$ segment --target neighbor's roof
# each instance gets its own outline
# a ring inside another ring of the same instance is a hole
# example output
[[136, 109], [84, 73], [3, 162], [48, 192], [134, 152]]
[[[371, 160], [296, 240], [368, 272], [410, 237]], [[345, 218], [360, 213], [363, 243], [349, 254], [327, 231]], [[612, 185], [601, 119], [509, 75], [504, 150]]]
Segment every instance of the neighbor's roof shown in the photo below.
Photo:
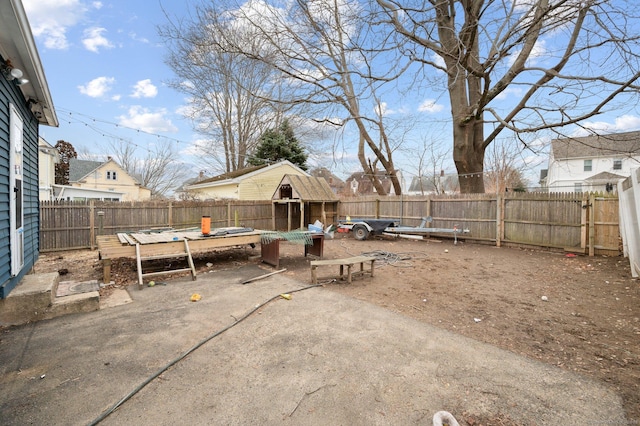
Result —
[[5, 61], [10, 60], [12, 67], [23, 70], [23, 77], [30, 81], [20, 86], [24, 98], [33, 102], [31, 107], [39, 123], [55, 127], [59, 125], [44, 71], [28, 20], [21, 0], [2, 0], [0, 4], [0, 53]]
[[280, 186], [287, 183], [291, 185], [294, 199], [298, 199], [302, 201], [317, 201], [334, 202], [339, 200], [325, 179], [321, 177], [290, 175], [285, 175], [282, 179], [276, 190], [272, 199], [278, 199], [277, 195], [278, 195]]
[[[69, 182], [78, 182], [100, 167], [106, 164], [111, 163], [118, 165], [122, 169], [113, 159], [110, 159], [104, 162], [85, 160], [80, 160], [72, 158], [69, 162]], [[141, 176], [126, 173], [139, 184], [141, 183]]]
[[640, 155], [640, 131], [620, 133], [598, 135], [593, 135], [582, 137], [555, 139], [551, 141], [553, 156], [556, 160], [560, 159], [583, 158], [609, 156], [619, 156]]
[[227, 180], [232, 180], [236, 178], [241, 177], [248, 174], [253, 172], [267, 167], [269, 165], [265, 164], [264, 165], [254, 166], [245, 168], [222, 174], [193, 183], [203, 184], [222, 181]]
[[453, 190], [458, 187], [459, 183], [457, 174], [449, 174], [442, 176], [414, 176], [411, 181], [408, 192], [432, 192], [436, 191], [436, 182], [438, 182], [443, 189], [448, 190]]
[[602, 181], [611, 182], [616, 182], [621, 179], [625, 179], [627, 177], [605, 171], [597, 174], [586, 179], [585, 180], [585, 181], [590, 182], [604, 182]]
[[80, 160], [73, 158], [69, 160], [69, 182], [77, 182], [81, 180], [99, 167], [105, 163], [98, 161]]

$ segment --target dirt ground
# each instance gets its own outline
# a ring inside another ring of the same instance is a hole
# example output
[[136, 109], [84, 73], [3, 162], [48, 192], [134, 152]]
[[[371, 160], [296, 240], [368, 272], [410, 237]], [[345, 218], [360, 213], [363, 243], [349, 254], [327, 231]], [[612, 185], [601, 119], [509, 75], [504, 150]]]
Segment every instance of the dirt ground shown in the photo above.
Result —
[[[349, 235], [337, 234], [335, 239], [325, 241], [324, 258], [337, 258], [366, 253], [377, 256], [374, 278], [357, 277], [351, 285], [340, 281], [326, 288], [528, 357], [605, 382], [621, 395], [630, 424], [640, 424], [640, 281], [631, 277], [628, 259], [621, 257], [600, 257], [575, 256], [566, 253], [514, 248], [498, 248], [488, 245], [440, 240], [371, 239], [357, 242]], [[35, 272], [60, 271], [62, 280], [82, 281], [102, 278], [102, 270], [97, 251], [42, 253]], [[193, 256], [200, 275], [213, 270], [237, 268], [259, 254], [259, 250], [246, 247]], [[310, 282], [309, 259], [304, 258], [301, 246], [284, 242], [281, 246], [281, 268], [287, 268], [283, 274], [303, 282]], [[122, 259], [112, 266], [113, 286], [136, 286], [135, 261]], [[508, 418], [479, 419], [467, 415], [461, 420], [469, 425], [515, 425]], [[331, 274], [337, 273], [337, 267], [324, 267], [317, 270], [329, 283]], [[111, 287], [107, 286], [101, 292], [107, 298]], [[165, 268], [167, 263], [157, 263], [154, 267]], [[274, 271], [265, 264], [265, 273]]]

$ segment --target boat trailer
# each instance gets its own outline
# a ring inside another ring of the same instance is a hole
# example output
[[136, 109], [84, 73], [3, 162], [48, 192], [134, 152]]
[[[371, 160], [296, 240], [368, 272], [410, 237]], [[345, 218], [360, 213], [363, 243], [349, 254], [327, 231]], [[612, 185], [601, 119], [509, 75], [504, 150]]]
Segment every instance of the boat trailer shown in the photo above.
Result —
[[359, 219], [351, 220], [348, 216], [345, 221], [339, 221], [338, 227], [338, 232], [353, 232], [355, 240], [365, 240], [371, 235], [382, 235], [405, 236], [411, 235], [418, 236], [422, 236], [434, 233], [451, 233], [454, 237], [454, 244], [457, 244], [457, 235], [471, 232], [467, 229], [460, 228], [457, 224], [452, 228], [436, 228], [426, 227], [427, 223], [433, 222], [431, 216], [423, 217], [421, 222], [418, 227], [401, 226], [398, 220], [388, 219]]

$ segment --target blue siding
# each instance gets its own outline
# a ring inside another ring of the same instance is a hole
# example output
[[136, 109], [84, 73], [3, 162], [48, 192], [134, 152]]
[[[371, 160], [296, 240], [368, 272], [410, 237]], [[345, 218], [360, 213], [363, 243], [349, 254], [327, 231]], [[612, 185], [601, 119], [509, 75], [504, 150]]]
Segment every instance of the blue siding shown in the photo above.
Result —
[[[9, 293], [33, 267], [38, 257], [39, 248], [38, 162], [38, 122], [27, 107], [26, 102], [19, 88], [13, 83], [0, 76], [0, 298], [5, 298]], [[18, 276], [11, 278], [10, 227], [9, 196], [9, 137], [10, 103], [14, 104], [24, 120], [24, 154], [23, 158], [24, 176], [24, 229], [25, 257], [24, 266]]]

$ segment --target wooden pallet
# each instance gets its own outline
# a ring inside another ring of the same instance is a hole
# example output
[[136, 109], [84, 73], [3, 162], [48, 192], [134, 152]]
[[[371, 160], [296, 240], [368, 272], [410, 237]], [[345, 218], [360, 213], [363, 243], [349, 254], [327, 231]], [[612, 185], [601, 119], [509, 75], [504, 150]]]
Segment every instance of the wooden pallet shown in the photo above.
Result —
[[[190, 272], [192, 276], [192, 280], [196, 280], [196, 271], [188, 242], [185, 238], [184, 243], [184, 250], [178, 252], [161, 254], [155, 254], [143, 255], [142, 252], [141, 244], [135, 243], [138, 278], [138, 283], [139, 289], [144, 288], [144, 277], [148, 277], [183, 272]], [[186, 257], [190, 268], [173, 269], [154, 272], [144, 273], [142, 267], [142, 262], [152, 260], [175, 258], [181, 258]]]

